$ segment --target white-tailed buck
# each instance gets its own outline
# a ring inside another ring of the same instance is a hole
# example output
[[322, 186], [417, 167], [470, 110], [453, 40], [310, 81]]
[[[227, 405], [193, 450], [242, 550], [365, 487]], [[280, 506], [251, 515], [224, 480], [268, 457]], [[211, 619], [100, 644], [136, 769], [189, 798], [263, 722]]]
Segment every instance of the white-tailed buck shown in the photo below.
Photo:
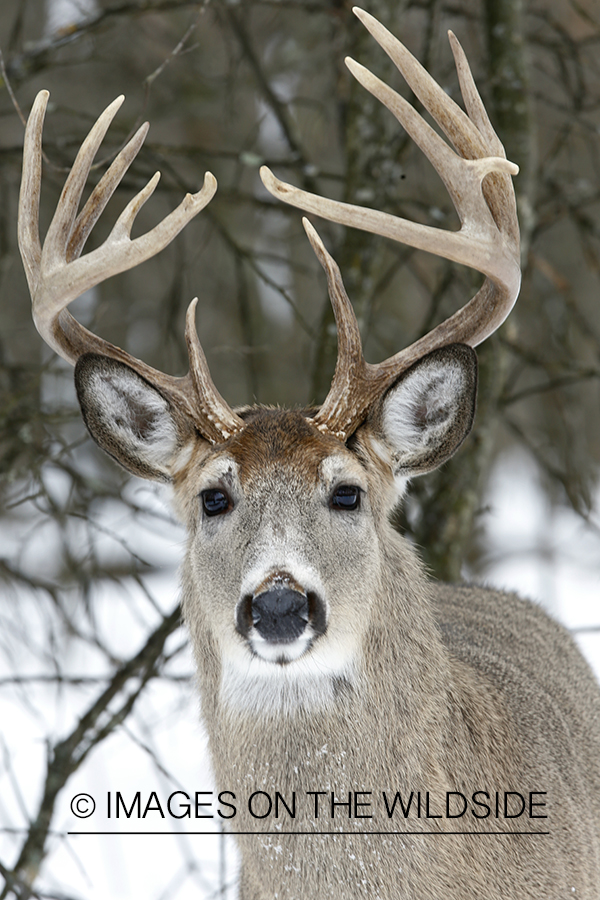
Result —
[[203, 711], [224, 814], [239, 837], [242, 900], [339, 900], [359, 897], [422, 900], [597, 900], [600, 896], [600, 691], [570, 636], [532, 603], [487, 589], [431, 583], [412, 547], [393, 529], [389, 519], [410, 477], [432, 470], [453, 455], [472, 427], [476, 391], [476, 345], [499, 327], [519, 292], [519, 238], [511, 176], [516, 173], [487, 117], [460, 45], [450, 36], [467, 114], [455, 104], [399, 42], [368, 14], [355, 11], [453, 144], [452, 148], [401, 97], [354, 61], [347, 60], [351, 73], [391, 110], [438, 170], [459, 214], [462, 228], [454, 234], [303, 193], [262, 170], [263, 182], [275, 196], [325, 218], [377, 233], [468, 265], [487, 276], [482, 288], [463, 308], [421, 340], [377, 366], [364, 362], [358, 328], [337, 268], [310, 224], [305, 229], [327, 275], [338, 330], [338, 360], [330, 391], [321, 407], [293, 411], [256, 406], [233, 411], [212, 383], [194, 325], [195, 299], [188, 309], [186, 331], [191, 371], [182, 379], [163, 374], [83, 329], [65, 308], [87, 288], [158, 253], [212, 197], [217, 182], [207, 173], [204, 187], [149, 233], [130, 242], [132, 220], [155, 186], [157, 177], [131, 202], [102, 246], [81, 257], [87, 237], [144, 139], [143, 128], [119, 155], [77, 216], [79, 202], [92, 160], [120, 103], [116, 100], [96, 122], [76, 159], [42, 249], [38, 235], [42, 124], [48, 93], [37, 97], [27, 128], [18, 232], [38, 330], [51, 347], [75, 365], [76, 386], [84, 418], [95, 442], [133, 474], [172, 483], [176, 509], [190, 532], [183, 571], [183, 604], [197, 659]]

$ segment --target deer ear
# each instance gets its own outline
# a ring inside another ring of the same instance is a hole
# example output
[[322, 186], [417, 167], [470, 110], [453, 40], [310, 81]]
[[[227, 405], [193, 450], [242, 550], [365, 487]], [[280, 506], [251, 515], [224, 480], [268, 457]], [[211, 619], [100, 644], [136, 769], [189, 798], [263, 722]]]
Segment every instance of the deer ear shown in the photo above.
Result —
[[174, 472], [183, 462], [183, 454], [197, 433], [185, 416], [173, 407], [157, 389], [127, 365], [103, 355], [88, 353], [80, 357], [75, 368], [75, 385], [84, 420], [91, 435], [99, 446], [131, 473], [150, 480], [170, 481]]
[[370, 424], [379, 440], [383, 440], [391, 455], [394, 476], [409, 477], [433, 470], [450, 458], [470, 432], [475, 414], [477, 386], [477, 358], [473, 349], [464, 344], [453, 344], [434, 351], [417, 362], [387, 391], [371, 419]]

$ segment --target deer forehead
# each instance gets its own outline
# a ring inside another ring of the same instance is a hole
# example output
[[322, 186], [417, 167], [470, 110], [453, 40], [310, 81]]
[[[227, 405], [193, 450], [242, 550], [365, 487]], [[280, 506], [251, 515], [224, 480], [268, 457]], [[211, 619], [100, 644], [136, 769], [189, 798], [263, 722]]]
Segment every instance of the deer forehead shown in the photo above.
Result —
[[319, 486], [326, 490], [343, 480], [350, 480], [362, 489], [367, 490], [367, 474], [364, 466], [350, 450], [336, 438], [320, 432], [301, 411], [287, 410], [254, 409], [249, 412], [243, 430], [217, 447], [207, 456], [203, 457], [196, 476], [199, 490], [221, 483], [234, 489], [237, 485], [245, 495], [249, 495], [264, 488], [280, 486], [287, 491], [312, 491]]

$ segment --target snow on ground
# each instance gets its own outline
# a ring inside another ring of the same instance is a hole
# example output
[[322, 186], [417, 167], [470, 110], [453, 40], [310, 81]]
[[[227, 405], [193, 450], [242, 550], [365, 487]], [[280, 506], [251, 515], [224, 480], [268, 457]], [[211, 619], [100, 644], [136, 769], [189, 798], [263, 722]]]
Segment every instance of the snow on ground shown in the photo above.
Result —
[[484, 580], [497, 588], [516, 591], [522, 595], [540, 601], [548, 611], [572, 630], [581, 649], [600, 680], [600, 487], [596, 493], [596, 502], [587, 522], [567, 507], [552, 508], [541, 490], [539, 474], [530, 458], [519, 452], [507, 457], [495, 471], [486, 503], [489, 507], [486, 523], [486, 540], [488, 554]]

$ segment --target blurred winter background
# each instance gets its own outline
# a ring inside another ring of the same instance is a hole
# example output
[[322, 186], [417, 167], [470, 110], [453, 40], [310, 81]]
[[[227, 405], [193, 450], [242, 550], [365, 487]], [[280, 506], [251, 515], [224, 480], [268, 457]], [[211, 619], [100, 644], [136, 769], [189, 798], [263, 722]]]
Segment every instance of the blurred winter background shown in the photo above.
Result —
[[[457, 221], [440, 182], [390, 117], [346, 73], [342, 58], [348, 53], [400, 86], [386, 59], [340, 0], [4, 0], [0, 6], [0, 295], [0, 897], [174, 900], [235, 896], [236, 853], [215, 819], [163, 819], [156, 810], [140, 821], [106, 818], [106, 792], [165, 800], [174, 791], [211, 791], [213, 786], [194, 686], [193, 663], [177, 609], [178, 575], [184, 535], [169, 513], [168, 491], [128, 477], [91, 445], [80, 422], [70, 369], [44, 347], [31, 322], [29, 298], [14, 238], [23, 128], [17, 109], [27, 112], [38, 89], [52, 91], [45, 131], [46, 164], [41, 219], [45, 230], [77, 147], [97, 115], [120, 92], [128, 97], [107, 138], [92, 183], [140, 120], [151, 120], [150, 138], [103, 218], [110, 221], [157, 168], [164, 172], [158, 192], [140, 217], [139, 231], [157, 222], [211, 169], [220, 183], [216, 199], [160, 257], [97, 288], [76, 303], [76, 316], [98, 333], [167, 372], [184, 373], [183, 319], [188, 300], [199, 293], [198, 326], [215, 382], [229, 402], [302, 403], [323, 398], [335, 359], [335, 332], [324, 285], [294, 210], [281, 208], [262, 189], [256, 172], [263, 161], [303, 187], [451, 229]], [[433, 575], [445, 579], [472, 578], [536, 598], [567, 624], [600, 677], [600, 79], [600, 21], [594, 0], [483, 1], [373, 0], [365, 5], [405, 41], [453, 97], [458, 92], [445, 33], [450, 26], [463, 42], [493, 121], [521, 174], [516, 182], [523, 235], [524, 284], [517, 309], [500, 333], [481, 349], [481, 388], [476, 430], [454, 460], [433, 476], [416, 482], [398, 524], [420, 547]], [[375, 362], [410, 342], [464, 302], [478, 284], [474, 273], [367, 235], [319, 226], [341, 267], [361, 323], [368, 358]], [[90, 819], [75, 819], [69, 801], [81, 791], [95, 796], [99, 807]], [[73, 830], [169, 831], [176, 835], [67, 836]], [[108, 233], [102, 221], [90, 245]]]

